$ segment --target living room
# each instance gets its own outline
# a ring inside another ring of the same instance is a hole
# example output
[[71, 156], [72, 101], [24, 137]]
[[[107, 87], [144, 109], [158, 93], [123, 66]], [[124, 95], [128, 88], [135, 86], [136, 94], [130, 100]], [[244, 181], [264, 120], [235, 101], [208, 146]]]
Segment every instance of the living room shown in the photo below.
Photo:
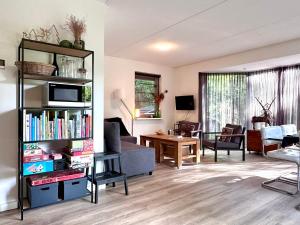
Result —
[[298, 224], [300, 217], [299, 147], [300, 51], [300, 31], [299, 27], [300, 3], [295, 0], [286, 1], [214, 0], [197, 1], [103, 0], [49, 0], [37, 1], [7, 0], [1, 2], [0, 27], [0, 135], [0, 224], [227, 224]]

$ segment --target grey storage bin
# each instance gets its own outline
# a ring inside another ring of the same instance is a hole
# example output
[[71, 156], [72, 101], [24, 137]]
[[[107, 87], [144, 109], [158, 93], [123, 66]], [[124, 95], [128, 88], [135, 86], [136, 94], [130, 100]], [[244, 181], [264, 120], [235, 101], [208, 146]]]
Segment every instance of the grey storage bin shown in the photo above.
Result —
[[33, 208], [48, 205], [54, 203], [56, 203], [58, 200], [58, 183], [53, 183], [35, 186], [31, 186], [28, 182], [27, 187], [28, 200], [31, 208]]
[[88, 193], [87, 186], [87, 177], [82, 177], [84, 178], [80, 178], [71, 180], [63, 181], [59, 183], [59, 198], [63, 200], [66, 200], [79, 198], [84, 196]]

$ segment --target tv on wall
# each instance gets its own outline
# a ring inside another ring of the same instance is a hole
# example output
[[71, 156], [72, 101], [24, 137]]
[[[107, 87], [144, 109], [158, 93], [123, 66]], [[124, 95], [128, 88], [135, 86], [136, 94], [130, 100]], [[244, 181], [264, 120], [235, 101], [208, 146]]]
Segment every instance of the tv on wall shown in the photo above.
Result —
[[192, 95], [188, 95], [184, 96], [176, 96], [175, 98], [176, 106], [176, 110], [194, 110], [195, 106], [194, 105], [194, 96]]

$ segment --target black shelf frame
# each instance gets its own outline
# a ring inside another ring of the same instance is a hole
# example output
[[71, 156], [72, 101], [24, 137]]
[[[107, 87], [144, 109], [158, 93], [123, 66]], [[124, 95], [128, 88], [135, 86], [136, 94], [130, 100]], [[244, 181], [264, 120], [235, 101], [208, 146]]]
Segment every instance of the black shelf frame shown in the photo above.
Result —
[[[46, 43], [38, 41], [30, 40], [22, 38], [18, 50], [18, 59], [21, 63], [21, 68], [18, 72], [18, 88], [17, 92], [18, 112], [18, 208], [20, 212], [21, 221], [24, 219], [24, 211], [36, 208], [28, 208], [24, 209], [24, 189], [23, 191], [24, 182], [28, 176], [23, 176], [23, 170], [24, 144], [27, 143], [50, 142], [57, 141], [82, 140], [93, 139], [94, 119], [94, 52], [90, 50], [82, 50], [63, 47], [55, 44]], [[56, 111], [63, 110], [92, 110], [92, 129], [91, 136], [87, 138], [63, 139], [33, 141], [24, 141], [24, 137], [23, 128], [24, 124], [23, 117], [24, 110], [52, 110]], [[24, 85], [25, 80], [29, 81], [36, 80], [48, 82], [49, 81], [55, 81], [76, 84], [83, 84], [92, 83], [91, 96], [92, 94], [91, 107], [43, 107], [39, 108], [35, 107], [25, 107], [24, 104], [25, 100]], [[92, 69], [91, 74], [93, 79], [81, 79], [65, 77], [51, 76], [46, 76], [34, 74], [24, 74], [25, 49], [53, 54], [54, 53], [67, 56], [81, 58], [83, 59], [83, 68], [85, 65], [85, 58], [91, 56], [92, 63], [91, 65]], [[88, 193], [91, 197], [91, 202], [93, 202], [93, 184], [91, 184], [91, 191]], [[89, 168], [86, 168], [86, 176], [88, 176]], [[64, 200], [53, 203], [54, 204], [64, 202]]]

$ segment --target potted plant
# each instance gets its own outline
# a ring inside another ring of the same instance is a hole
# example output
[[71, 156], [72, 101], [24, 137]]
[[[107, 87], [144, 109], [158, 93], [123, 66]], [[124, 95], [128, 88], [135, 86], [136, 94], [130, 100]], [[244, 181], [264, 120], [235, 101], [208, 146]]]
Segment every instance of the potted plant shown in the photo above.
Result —
[[72, 15], [67, 19], [66, 24], [66, 29], [72, 32], [74, 37], [74, 48], [79, 49], [83, 49], [85, 48], [85, 44], [83, 40], [82, 39], [82, 33], [83, 35], [86, 31], [86, 24], [84, 20], [77, 19], [74, 15]]

